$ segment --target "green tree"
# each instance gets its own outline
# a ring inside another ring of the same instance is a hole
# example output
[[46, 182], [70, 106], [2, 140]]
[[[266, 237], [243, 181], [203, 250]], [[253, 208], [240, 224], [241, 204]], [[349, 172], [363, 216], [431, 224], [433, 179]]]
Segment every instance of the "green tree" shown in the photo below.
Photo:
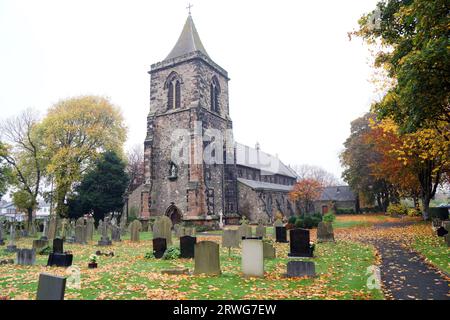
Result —
[[42, 123], [42, 129], [46, 151], [50, 161], [47, 167], [49, 174], [54, 177], [55, 187], [54, 193], [57, 212], [59, 216], [67, 216], [67, 197], [75, 184], [81, 180], [82, 176], [102, 153], [108, 150], [113, 150], [120, 154], [126, 137], [126, 129], [123, 123], [123, 118], [118, 108], [112, 105], [107, 98], [93, 96], [81, 96], [60, 101], [51, 108]]
[[6, 161], [4, 159], [7, 155], [7, 150], [4, 144], [0, 141], [0, 200], [7, 191], [10, 184], [12, 180], [12, 173], [10, 167]]
[[129, 178], [125, 171], [125, 163], [115, 152], [110, 151], [103, 153], [100, 159], [96, 161], [95, 166], [85, 174], [80, 184], [75, 188], [76, 194], [69, 202], [70, 211], [70, 215], [74, 217], [93, 211], [95, 220], [97, 221], [103, 218], [106, 213], [113, 212], [121, 212], [124, 204], [123, 197], [128, 185]]

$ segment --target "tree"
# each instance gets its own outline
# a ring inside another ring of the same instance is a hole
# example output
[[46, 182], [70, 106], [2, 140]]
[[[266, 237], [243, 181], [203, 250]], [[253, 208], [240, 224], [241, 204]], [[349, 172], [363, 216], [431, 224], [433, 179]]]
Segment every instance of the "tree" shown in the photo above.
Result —
[[50, 160], [47, 170], [54, 177], [55, 185], [55, 195], [56, 211], [59, 216], [67, 216], [67, 196], [72, 189], [74, 184], [81, 179], [82, 175], [99, 156], [103, 151], [112, 150], [120, 154], [124, 142], [126, 138], [126, 129], [123, 123], [123, 118], [118, 108], [114, 106], [105, 98], [94, 96], [81, 96], [60, 101], [49, 109], [48, 113], [42, 123], [42, 130], [47, 154]]
[[95, 221], [103, 219], [105, 214], [111, 212], [121, 212], [124, 204], [123, 197], [128, 185], [129, 178], [125, 171], [125, 163], [115, 152], [107, 151], [95, 162], [95, 166], [85, 174], [80, 184], [75, 188], [76, 194], [73, 198], [69, 200], [70, 214], [73, 217], [80, 216], [93, 210]]
[[131, 192], [145, 182], [144, 171], [144, 152], [142, 143], [132, 147], [127, 153], [127, 162], [126, 171], [129, 177], [129, 185], [127, 189], [128, 192]]
[[6, 148], [2, 142], [0, 140], [0, 200], [7, 191], [9, 186], [12, 181], [12, 173], [10, 168], [8, 164], [3, 158], [7, 156], [7, 152]]
[[448, 0], [389, 0], [378, 2], [376, 10], [363, 16], [359, 21], [360, 29], [353, 33], [363, 38], [369, 45], [377, 45], [382, 48], [377, 51], [375, 58], [375, 67], [386, 70], [387, 76], [393, 80], [392, 85], [382, 100], [373, 106], [374, 111], [382, 118], [392, 118], [399, 126], [400, 133], [412, 133], [424, 128], [434, 128], [437, 134], [442, 135], [443, 139], [448, 139], [446, 132], [450, 131], [450, 52], [448, 48]]
[[317, 166], [313, 166], [304, 164], [305, 165], [294, 165], [293, 168], [297, 175], [300, 180], [309, 178], [315, 180], [319, 181], [324, 187], [332, 186], [336, 186], [339, 184], [339, 180], [331, 173], [322, 168]]
[[44, 174], [47, 161], [43, 151], [42, 134], [39, 128], [39, 119], [37, 114], [33, 110], [29, 109], [16, 116], [8, 119], [2, 122], [0, 126], [0, 131], [5, 142], [4, 147], [4, 152], [0, 153], [0, 157], [11, 167], [14, 176], [13, 186], [17, 189], [13, 195], [13, 200], [16, 206], [27, 212], [28, 216], [28, 227], [32, 222], [32, 215], [38, 204], [37, 199], [41, 191], [41, 185]]
[[314, 201], [318, 199], [322, 193], [323, 189], [323, 186], [320, 181], [308, 178], [302, 179], [296, 182], [293, 187], [288, 196], [291, 201], [298, 202], [300, 208], [303, 214], [309, 213], [314, 207]]

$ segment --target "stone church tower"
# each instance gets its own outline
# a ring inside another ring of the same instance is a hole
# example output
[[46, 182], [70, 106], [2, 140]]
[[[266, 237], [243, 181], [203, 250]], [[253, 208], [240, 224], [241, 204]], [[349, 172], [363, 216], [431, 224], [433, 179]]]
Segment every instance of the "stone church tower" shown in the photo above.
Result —
[[228, 83], [229, 79], [227, 72], [213, 61], [207, 53], [199, 37], [190, 13], [178, 40], [170, 54], [163, 61], [152, 65], [149, 73], [151, 77], [150, 90], [150, 110], [147, 120], [147, 135], [144, 143], [145, 157], [145, 182], [141, 194], [141, 217], [145, 219], [160, 215], [168, 215], [174, 222], [189, 221], [202, 224], [217, 222], [221, 213], [226, 218], [236, 217], [238, 211], [237, 196], [236, 159], [231, 133], [232, 123], [229, 114]]

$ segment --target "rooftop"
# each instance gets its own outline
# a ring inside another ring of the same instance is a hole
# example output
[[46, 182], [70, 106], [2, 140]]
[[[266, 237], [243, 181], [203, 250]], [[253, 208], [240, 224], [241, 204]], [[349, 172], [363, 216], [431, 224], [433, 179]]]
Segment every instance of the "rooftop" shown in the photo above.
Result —
[[238, 178], [238, 181], [251, 188], [254, 190], [275, 191], [280, 191], [287, 192], [291, 191], [293, 186], [283, 185], [265, 182], [251, 180], [240, 178]]
[[329, 187], [325, 187], [319, 199], [321, 201], [355, 201], [356, 197], [352, 190], [351, 190], [349, 186], [331, 186]]

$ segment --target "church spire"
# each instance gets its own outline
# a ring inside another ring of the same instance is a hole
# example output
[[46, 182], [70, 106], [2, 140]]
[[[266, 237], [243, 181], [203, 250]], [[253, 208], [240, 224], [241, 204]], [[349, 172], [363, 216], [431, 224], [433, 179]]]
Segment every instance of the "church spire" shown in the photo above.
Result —
[[174, 47], [165, 60], [175, 58], [191, 52], [198, 51], [202, 52], [204, 54], [209, 57], [201, 41], [197, 31], [194, 24], [190, 11], [182, 31], [179, 37], [177, 42]]

